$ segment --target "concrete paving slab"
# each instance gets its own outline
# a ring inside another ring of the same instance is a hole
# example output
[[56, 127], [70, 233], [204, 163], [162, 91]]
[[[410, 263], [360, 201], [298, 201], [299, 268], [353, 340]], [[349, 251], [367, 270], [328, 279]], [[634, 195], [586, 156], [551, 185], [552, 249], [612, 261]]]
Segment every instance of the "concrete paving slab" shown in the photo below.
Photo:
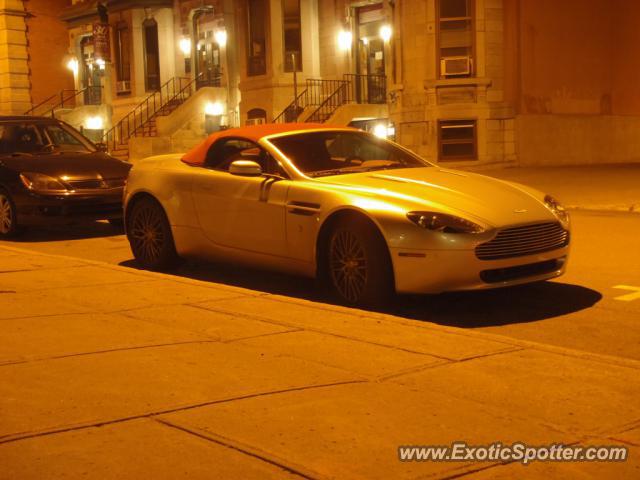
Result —
[[80, 315], [64, 315], [2, 320], [0, 331], [0, 365], [4, 364], [56, 357], [129, 348], [204, 340], [216, 340], [205, 335], [155, 324], [115, 314], [101, 314], [88, 313]]
[[605, 366], [599, 362], [532, 350], [525, 350], [476, 359], [470, 362], [449, 364], [397, 378], [393, 381], [424, 391], [445, 391], [456, 398], [472, 400], [481, 404], [491, 404], [515, 415], [523, 415], [566, 431], [582, 434], [596, 434], [612, 431], [618, 426], [640, 419], [640, 402], [630, 402], [629, 398], [640, 398], [640, 376], [635, 369], [610, 365]]
[[163, 420], [206, 435], [242, 445], [280, 462], [302, 465], [319, 476], [334, 478], [365, 479], [397, 479], [433, 476], [446, 477], [478, 464], [441, 462], [400, 462], [396, 448], [403, 445], [443, 445], [462, 440], [472, 444], [491, 443], [495, 441], [512, 442], [519, 440], [539, 443], [553, 439], [560, 441], [569, 441], [570, 435], [557, 433], [534, 421], [514, 418], [504, 411], [470, 401], [453, 398], [431, 390], [416, 390], [388, 383], [369, 383], [338, 386], [311, 392], [294, 392], [262, 398], [245, 399], [161, 416]]
[[12, 289], [19, 292], [59, 288], [90, 286], [97, 286], [109, 284], [141, 282], [150, 280], [148, 278], [136, 273], [89, 265], [82, 265], [58, 269], [45, 275], [40, 271], [35, 270], [16, 272], [3, 275], [0, 271], [0, 289]]
[[0, 274], [20, 271], [64, 268], [84, 265], [83, 261], [34, 254], [26, 255], [3, 248], [0, 248]]
[[127, 311], [126, 316], [140, 319], [160, 325], [184, 330], [200, 334], [223, 341], [231, 341], [237, 339], [292, 331], [292, 328], [272, 323], [240, 317], [231, 314], [219, 313], [188, 305], [171, 305], [167, 306], [147, 308]]
[[0, 321], [5, 319], [24, 318], [43, 316], [71, 314], [80, 313], [89, 311], [89, 308], [73, 304], [64, 299], [53, 298], [45, 295], [36, 295], [29, 293], [19, 293], [10, 289], [0, 289]]
[[64, 288], [51, 289], [39, 292], [42, 296], [75, 305], [101, 312], [110, 312], [150, 307], [158, 305], [184, 304], [239, 297], [240, 293], [224, 288], [207, 287], [178, 282], [173, 282], [164, 277], [163, 279], [149, 279], [127, 283], [99, 286], [76, 287], [72, 289]]
[[267, 354], [233, 344], [209, 343], [194, 343], [170, 346], [129, 350], [12, 365], [0, 368], [0, 410], [2, 414], [0, 437], [30, 435], [45, 431], [72, 426], [100, 423], [172, 409], [186, 408], [198, 404], [289, 389], [357, 380], [354, 375], [315, 363]]
[[0, 445], [0, 480], [26, 480], [89, 479], [112, 480], [132, 479], [177, 480], [245, 479], [249, 480], [302, 478], [277, 466], [230, 448], [161, 424], [152, 420], [145, 419], [29, 439]]
[[423, 354], [412, 353], [390, 347], [384, 347], [365, 342], [337, 337], [331, 335], [305, 331], [300, 331], [274, 336], [260, 337], [239, 341], [240, 344], [253, 347], [264, 353], [271, 353], [280, 352], [285, 355], [315, 362], [325, 365], [344, 369], [354, 373], [372, 378], [377, 378], [421, 367], [431, 366], [443, 363], [442, 359]]
[[365, 311], [359, 315], [343, 313], [312, 306], [310, 301], [308, 306], [298, 302], [285, 303], [262, 297], [249, 297], [230, 301], [226, 300], [199, 304], [212, 310], [252, 316], [252, 318], [269, 320], [310, 330], [331, 333], [380, 345], [392, 346], [414, 352], [455, 360], [459, 360], [514, 349], [513, 345], [461, 334], [452, 333], [438, 329], [421, 328], [420, 324], [414, 325], [398, 322], [392, 322], [376, 316], [366, 316]]

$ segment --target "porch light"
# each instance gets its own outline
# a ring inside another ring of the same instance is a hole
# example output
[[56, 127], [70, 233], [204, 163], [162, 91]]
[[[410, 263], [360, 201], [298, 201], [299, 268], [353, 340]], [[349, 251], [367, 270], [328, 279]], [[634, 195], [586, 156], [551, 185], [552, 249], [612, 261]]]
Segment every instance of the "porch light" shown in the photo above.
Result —
[[66, 67], [74, 73], [74, 75], [77, 75], [79, 67], [79, 64], [77, 58], [73, 57], [68, 61]]
[[98, 58], [95, 63], [98, 65], [100, 70], [105, 70], [105, 66], [106, 64], [105, 60]]
[[373, 133], [376, 137], [386, 139], [388, 135], [388, 128], [386, 125], [379, 123], [381, 124], [376, 124], [373, 129]]
[[179, 46], [180, 50], [185, 58], [189, 58], [191, 54], [191, 50], [192, 46], [191, 43], [191, 39], [187, 37], [182, 37], [179, 42]]
[[85, 121], [85, 128], [89, 130], [102, 130], [104, 127], [104, 122], [101, 116], [94, 116], [92, 117], [88, 117]]
[[343, 51], [347, 51], [351, 49], [352, 43], [352, 34], [350, 31], [342, 30], [338, 34], [337, 40], [339, 49]]
[[226, 47], [227, 39], [227, 33], [225, 29], [221, 29], [216, 31], [215, 30], [214, 36], [216, 43], [222, 48]]
[[379, 33], [380, 37], [385, 43], [390, 41], [390, 40], [392, 36], [392, 29], [390, 25], [385, 24], [380, 27]]
[[205, 106], [205, 115], [210, 116], [220, 116], [224, 113], [224, 108], [222, 103], [218, 101], [214, 102], [208, 102]]

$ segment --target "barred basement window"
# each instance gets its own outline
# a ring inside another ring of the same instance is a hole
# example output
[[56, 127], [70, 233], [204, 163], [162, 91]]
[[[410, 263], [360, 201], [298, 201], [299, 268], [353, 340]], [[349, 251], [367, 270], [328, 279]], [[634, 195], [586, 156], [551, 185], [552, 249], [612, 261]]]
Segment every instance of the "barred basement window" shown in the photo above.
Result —
[[439, 157], [439, 161], [473, 160], [477, 160], [477, 122], [474, 120], [442, 120], [438, 122], [438, 135]]

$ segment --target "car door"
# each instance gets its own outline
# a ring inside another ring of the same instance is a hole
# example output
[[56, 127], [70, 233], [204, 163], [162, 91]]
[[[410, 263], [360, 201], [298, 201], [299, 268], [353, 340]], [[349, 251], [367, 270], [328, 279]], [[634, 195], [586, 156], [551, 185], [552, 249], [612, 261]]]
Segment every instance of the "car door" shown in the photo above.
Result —
[[262, 148], [251, 142], [242, 139], [226, 138], [218, 141], [210, 148], [217, 154], [208, 156], [205, 168], [196, 177], [192, 185], [193, 195], [200, 227], [207, 238], [216, 245], [276, 256], [287, 256], [285, 216], [285, 207], [290, 180], [270, 177], [251, 177], [232, 175], [228, 170], [230, 163], [243, 151], [252, 151], [264, 170], [267, 162], [273, 161]]

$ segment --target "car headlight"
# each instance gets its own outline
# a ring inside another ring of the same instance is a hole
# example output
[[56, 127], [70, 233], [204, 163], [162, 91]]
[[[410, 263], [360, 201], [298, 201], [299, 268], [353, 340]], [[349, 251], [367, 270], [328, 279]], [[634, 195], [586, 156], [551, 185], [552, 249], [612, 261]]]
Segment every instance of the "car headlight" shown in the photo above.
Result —
[[565, 223], [569, 221], [569, 215], [565, 208], [553, 197], [550, 195], [546, 195], [544, 199], [545, 204], [561, 221]]
[[40, 173], [24, 172], [20, 174], [20, 178], [25, 187], [32, 191], [42, 193], [68, 193], [70, 190], [59, 180], [53, 177]]
[[445, 233], [459, 234], [462, 233], [481, 233], [485, 231], [483, 227], [466, 219], [452, 215], [434, 212], [409, 212], [406, 217], [420, 227], [430, 230]]

